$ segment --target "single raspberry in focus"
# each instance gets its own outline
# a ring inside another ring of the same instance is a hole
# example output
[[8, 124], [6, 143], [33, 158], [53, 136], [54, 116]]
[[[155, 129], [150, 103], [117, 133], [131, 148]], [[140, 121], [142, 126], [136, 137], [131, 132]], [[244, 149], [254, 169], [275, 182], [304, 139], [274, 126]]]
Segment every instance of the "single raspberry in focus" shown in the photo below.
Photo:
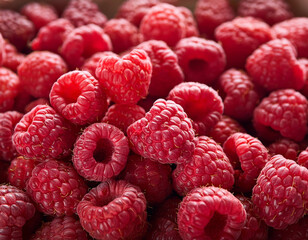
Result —
[[305, 166], [308, 170], [308, 147], [300, 153], [297, 159], [297, 163], [300, 165]]
[[303, 95], [296, 91], [292, 89], [286, 89], [282, 90], [273, 91], [268, 97], [264, 98], [254, 111], [253, 122], [255, 128], [259, 137], [270, 141], [274, 141], [282, 136], [288, 138], [292, 140], [299, 141], [303, 140], [307, 132], [307, 114], [308, 104], [307, 100]]
[[37, 205], [39, 210], [45, 214], [55, 216], [73, 215], [76, 211], [77, 205], [87, 191], [87, 187], [84, 181], [77, 173], [71, 164], [52, 159], [46, 161], [36, 165], [32, 172], [32, 174], [27, 183], [26, 191]]
[[17, 51], [16, 47], [7, 41], [5, 41], [5, 57], [3, 62], [3, 66], [9, 69], [14, 72], [17, 72], [17, 69], [18, 67], [24, 59], [25, 57], [25, 55]]
[[31, 111], [32, 109], [38, 105], [50, 105], [49, 100], [45, 98], [39, 98], [35, 100], [34, 100], [27, 104], [24, 108], [24, 112], [27, 113]]
[[287, 159], [290, 159], [296, 161], [298, 153], [299, 153], [300, 149], [300, 148], [299, 144], [287, 138], [280, 138], [280, 139], [272, 143], [268, 146], [268, 150], [269, 154], [271, 157], [275, 155], [279, 154], [283, 156]]
[[170, 100], [158, 99], [144, 117], [130, 125], [127, 130], [127, 134], [133, 151], [146, 158], [151, 158], [161, 163], [183, 163], [189, 161], [193, 154], [195, 148], [194, 137], [194, 132], [191, 121], [189, 119], [181, 106]]
[[108, 239], [112, 240], [121, 239], [141, 239], [146, 230], [146, 220], [147, 216], [146, 207], [146, 200], [143, 193], [141, 192], [139, 188], [123, 180], [115, 181], [115, 179], [101, 183], [96, 187], [91, 189], [83, 198], [78, 205], [77, 212], [82, 226], [94, 239]]
[[180, 6], [176, 8], [181, 12], [185, 19], [186, 34], [185, 35], [186, 39], [188, 37], [194, 37], [192, 36], [198, 37], [199, 35], [199, 31], [197, 25], [197, 24], [193, 15], [193, 14], [190, 9], [187, 8], [182, 6]]
[[184, 198], [180, 205], [177, 218], [178, 224], [180, 234], [183, 240], [196, 239], [238, 239], [241, 233], [241, 229], [244, 227], [246, 219], [246, 212], [241, 202], [231, 193], [225, 189], [214, 187], [201, 187], [193, 190]]
[[185, 76], [185, 81], [190, 82], [190, 81], [204, 83], [211, 86], [214, 82], [224, 70], [226, 65], [226, 57], [223, 48], [217, 43], [213, 41], [204, 39], [197, 37], [189, 37], [191, 38], [186, 38], [179, 41], [174, 50], [178, 58], [179, 64], [183, 71]]

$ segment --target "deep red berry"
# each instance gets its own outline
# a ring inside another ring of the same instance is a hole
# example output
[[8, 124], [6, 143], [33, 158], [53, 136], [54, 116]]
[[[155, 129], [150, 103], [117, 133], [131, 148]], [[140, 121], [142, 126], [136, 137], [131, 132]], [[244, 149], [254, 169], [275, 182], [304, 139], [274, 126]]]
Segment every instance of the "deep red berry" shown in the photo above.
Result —
[[0, 65], [1, 67], [3, 63], [5, 58], [5, 40], [3, 38], [1, 32], [0, 34]]
[[25, 56], [24, 54], [18, 52], [14, 45], [11, 44], [7, 41], [5, 41], [5, 57], [3, 62], [3, 66], [15, 72], [17, 72], [17, 69], [18, 67], [21, 63], [24, 60]]
[[304, 166], [308, 169], [308, 147], [300, 153], [297, 159], [298, 164]]
[[279, 154], [283, 156], [288, 159], [294, 160], [295, 161], [300, 150], [300, 148], [299, 144], [287, 138], [282, 138], [270, 144], [268, 147], [269, 154], [271, 157], [275, 155]]
[[301, 58], [303, 59], [299, 59], [300, 64], [301, 64], [305, 67], [306, 71], [305, 83], [304, 86], [299, 90], [308, 100], [308, 57], [307, 59], [305, 58]]
[[177, 7], [177, 8], [181, 13], [183, 15], [185, 19], [185, 23], [186, 31], [185, 37], [199, 36], [199, 31], [197, 27], [197, 24], [193, 15], [193, 14], [190, 9], [187, 8], [182, 6]]
[[0, 228], [0, 239], [3, 240], [21, 240], [23, 239], [22, 232], [22, 228], [14, 226], [12, 227], [8, 227]]

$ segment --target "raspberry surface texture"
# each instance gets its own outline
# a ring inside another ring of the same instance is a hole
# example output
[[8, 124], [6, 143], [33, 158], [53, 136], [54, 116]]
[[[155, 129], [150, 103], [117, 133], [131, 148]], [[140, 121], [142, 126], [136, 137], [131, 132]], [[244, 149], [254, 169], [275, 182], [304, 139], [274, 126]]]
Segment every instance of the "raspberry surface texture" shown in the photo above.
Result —
[[15, 46], [10, 43], [7, 41], [5, 41], [5, 50], [4, 48], [5, 53], [5, 57], [3, 62], [3, 66], [13, 71], [13, 72], [17, 72], [17, 69], [18, 67], [24, 59], [25, 57], [25, 55], [19, 52], [18, 51]]
[[288, 159], [290, 159], [296, 161], [298, 153], [300, 152], [300, 148], [299, 144], [287, 138], [282, 138], [274, 142], [268, 146], [268, 150], [269, 154], [271, 157], [275, 155], [279, 154], [283, 156]]
[[177, 8], [181, 13], [184, 16], [186, 23], [185, 22], [186, 29], [185, 33], [186, 31], [185, 37], [199, 36], [199, 31], [197, 26], [197, 22], [195, 20], [193, 13], [188, 8], [181, 6], [177, 7]]
[[12, 227], [6, 227], [0, 228], [0, 239], [7, 240], [22, 240], [23, 238], [22, 228], [14, 226]]
[[297, 159], [298, 164], [304, 166], [308, 169], [308, 147], [300, 153]]

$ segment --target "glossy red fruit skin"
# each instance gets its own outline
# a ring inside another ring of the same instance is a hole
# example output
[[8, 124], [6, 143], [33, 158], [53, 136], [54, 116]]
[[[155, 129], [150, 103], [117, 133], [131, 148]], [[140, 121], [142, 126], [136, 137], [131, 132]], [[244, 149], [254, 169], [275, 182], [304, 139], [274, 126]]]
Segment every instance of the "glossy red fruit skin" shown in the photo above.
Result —
[[300, 152], [300, 148], [299, 144], [287, 138], [282, 138], [278, 140], [269, 145], [268, 148], [269, 154], [271, 157], [278, 154], [283, 155], [285, 158], [290, 159], [296, 161], [298, 153]]
[[300, 153], [297, 159], [298, 164], [304, 166], [308, 169], [308, 147]]

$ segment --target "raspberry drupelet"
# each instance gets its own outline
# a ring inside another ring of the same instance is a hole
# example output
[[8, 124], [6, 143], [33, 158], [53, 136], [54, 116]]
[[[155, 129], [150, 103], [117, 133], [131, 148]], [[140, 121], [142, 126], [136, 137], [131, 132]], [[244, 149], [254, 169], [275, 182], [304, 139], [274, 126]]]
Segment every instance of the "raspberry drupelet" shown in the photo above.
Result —
[[283, 156], [288, 159], [290, 159], [296, 161], [298, 153], [300, 152], [300, 148], [299, 144], [287, 138], [282, 138], [272, 143], [268, 146], [268, 150], [269, 154], [271, 157], [275, 155], [279, 154]]
[[300, 165], [305, 166], [308, 170], [308, 147], [300, 153], [297, 159], [297, 163]]

